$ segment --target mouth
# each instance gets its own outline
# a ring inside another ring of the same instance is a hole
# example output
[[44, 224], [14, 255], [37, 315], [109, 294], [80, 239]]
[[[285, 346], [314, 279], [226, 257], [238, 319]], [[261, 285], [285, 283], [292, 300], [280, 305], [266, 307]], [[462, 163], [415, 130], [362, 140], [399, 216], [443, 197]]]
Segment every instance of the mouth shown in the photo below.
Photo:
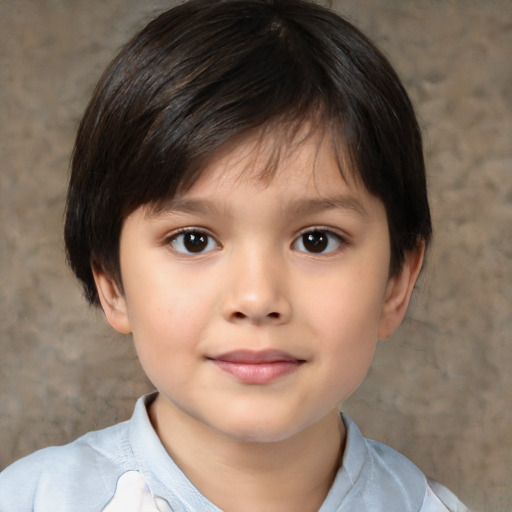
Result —
[[269, 384], [286, 376], [298, 370], [306, 361], [285, 352], [276, 350], [253, 351], [247, 350], [238, 350], [206, 358], [221, 370], [243, 383], [256, 385]]

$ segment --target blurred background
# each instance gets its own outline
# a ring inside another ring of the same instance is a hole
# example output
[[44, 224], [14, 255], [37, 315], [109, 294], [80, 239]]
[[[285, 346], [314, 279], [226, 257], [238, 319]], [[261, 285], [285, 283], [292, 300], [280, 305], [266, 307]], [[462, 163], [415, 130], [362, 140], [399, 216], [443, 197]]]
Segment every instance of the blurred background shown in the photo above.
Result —
[[[435, 238], [406, 321], [394, 338], [379, 345], [373, 367], [362, 387], [342, 406], [359, 424], [365, 435], [393, 446], [414, 461], [424, 472], [451, 488], [475, 512], [512, 512], [512, 256], [512, 2], [508, 0], [367, 0], [323, 1], [346, 16], [375, 41], [394, 64], [414, 101], [424, 133]], [[67, 442], [90, 430], [101, 428], [129, 417], [136, 398], [152, 388], [140, 370], [130, 339], [115, 335], [105, 324], [102, 313], [89, 308], [65, 263], [61, 231], [70, 153], [77, 124], [98, 77], [121, 44], [158, 13], [177, 2], [164, 0], [0, 0], [0, 468], [40, 447]]]

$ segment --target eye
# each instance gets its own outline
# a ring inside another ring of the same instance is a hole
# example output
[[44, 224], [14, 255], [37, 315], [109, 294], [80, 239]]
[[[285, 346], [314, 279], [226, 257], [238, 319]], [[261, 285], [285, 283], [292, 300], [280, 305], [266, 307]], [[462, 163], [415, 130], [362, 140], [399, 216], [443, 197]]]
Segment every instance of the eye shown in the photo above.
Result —
[[168, 242], [171, 245], [172, 249], [179, 253], [186, 254], [197, 254], [209, 252], [220, 247], [215, 239], [207, 233], [203, 231], [194, 229], [188, 229], [174, 234], [169, 237]]
[[330, 253], [336, 251], [343, 243], [342, 237], [328, 230], [313, 229], [302, 233], [298, 239], [293, 243], [293, 249], [302, 252], [318, 254], [325, 253]]

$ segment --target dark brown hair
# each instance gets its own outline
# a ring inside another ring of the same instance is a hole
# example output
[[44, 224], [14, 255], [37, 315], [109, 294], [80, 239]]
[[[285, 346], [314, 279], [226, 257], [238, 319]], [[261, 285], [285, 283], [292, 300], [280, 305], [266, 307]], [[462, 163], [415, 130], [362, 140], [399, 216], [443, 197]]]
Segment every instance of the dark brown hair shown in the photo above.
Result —
[[431, 229], [421, 137], [411, 102], [389, 62], [362, 33], [340, 16], [312, 2], [300, 0], [191, 0], [160, 15], [141, 31], [122, 50], [103, 74], [80, 124], [74, 149], [66, 212], [65, 237], [68, 259], [73, 270], [83, 284], [88, 301], [99, 303], [91, 267], [101, 268], [121, 283], [119, 264], [119, 240], [124, 219], [140, 205], [155, 205], [190, 187], [198, 178], [208, 159], [224, 145], [251, 130], [283, 125], [293, 132], [311, 121], [327, 130], [349, 158], [356, 174], [369, 191], [383, 201], [387, 213], [391, 244], [390, 272], [395, 274], [401, 270], [405, 253], [430, 240]]

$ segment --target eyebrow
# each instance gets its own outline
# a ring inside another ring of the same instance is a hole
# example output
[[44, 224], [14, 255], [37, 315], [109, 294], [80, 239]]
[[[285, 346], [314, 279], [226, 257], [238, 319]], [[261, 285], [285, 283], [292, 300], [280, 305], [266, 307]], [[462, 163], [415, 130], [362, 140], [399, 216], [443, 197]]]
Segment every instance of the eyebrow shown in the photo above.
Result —
[[213, 214], [218, 214], [218, 209], [214, 203], [208, 200], [200, 199], [194, 199], [182, 197], [176, 197], [172, 199], [154, 207], [149, 210], [149, 217], [174, 213], [186, 213], [202, 215]]
[[295, 215], [302, 215], [322, 212], [323, 211], [336, 209], [353, 211], [362, 217], [368, 217], [368, 212], [360, 200], [353, 196], [334, 196], [328, 197], [292, 200], [285, 208]]
[[[368, 213], [360, 200], [353, 196], [331, 196], [333, 197], [309, 198], [303, 198], [292, 200], [283, 206], [283, 211], [293, 216], [298, 216], [318, 213], [328, 210], [347, 210], [352, 211], [364, 218], [368, 217]], [[187, 213], [199, 215], [219, 215], [219, 210], [214, 203], [206, 199], [195, 199], [183, 197], [177, 197], [149, 211], [149, 216], [176, 213]]]

